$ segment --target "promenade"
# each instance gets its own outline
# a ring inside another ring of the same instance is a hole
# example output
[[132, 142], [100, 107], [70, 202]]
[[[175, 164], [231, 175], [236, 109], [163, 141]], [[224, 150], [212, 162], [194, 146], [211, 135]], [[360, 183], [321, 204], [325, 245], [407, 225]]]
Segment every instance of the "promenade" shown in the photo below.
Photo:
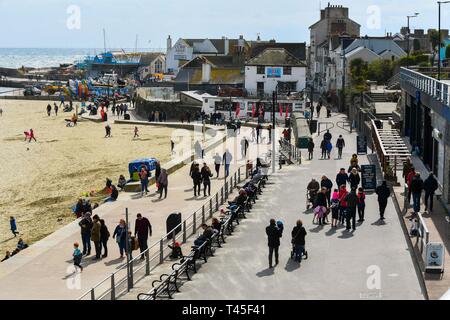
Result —
[[[340, 167], [348, 168], [350, 156], [356, 151], [356, 135], [335, 127], [331, 130], [333, 145], [339, 134], [343, 134], [346, 144], [342, 160], [335, 160], [336, 152], [333, 151], [332, 160], [320, 160], [320, 151], [318, 147], [322, 138], [315, 135], [316, 149], [313, 162], [304, 160], [301, 166], [286, 166], [281, 171], [270, 177], [261, 201], [256, 204], [251, 212], [222, 249], [216, 251], [216, 255], [203, 265], [200, 272], [193, 276], [193, 281], [184, 283], [179, 294], [175, 294], [175, 299], [188, 300], [207, 299], [264, 299], [286, 300], [363, 299], [424, 299], [423, 293], [412, 257], [401, 226], [401, 221], [395, 209], [392, 199], [389, 200], [384, 223], [379, 221], [378, 206], [375, 194], [368, 192], [365, 223], [357, 223], [356, 232], [347, 232], [343, 226], [333, 229], [328, 226], [312, 225], [313, 214], [305, 211], [306, 199], [306, 186], [313, 177], [320, 181], [321, 176], [325, 174], [335, 183], [335, 176]], [[269, 269], [267, 240], [265, 229], [271, 218], [283, 221], [285, 226], [280, 249], [280, 264], [273, 269]], [[300, 265], [290, 259], [292, 229], [297, 219], [302, 219], [307, 233], [306, 242], [309, 258]], [[319, 120], [335, 122], [345, 120], [342, 115], [335, 115], [330, 119]], [[368, 164], [373, 157], [360, 155], [360, 164]]]
[[[85, 267], [83, 273], [75, 278], [72, 264], [73, 242], [81, 243], [80, 228], [77, 220], [42, 240], [34, 244], [14, 257], [0, 264], [0, 299], [10, 299], [14, 300], [29, 299], [66, 299], [73, 300], [78, 298], [93, 286], [124, 265], [127, 259], [119, 259], [119, 251], [115, 240], [111, 238], [108, 243], [109, 250], [108, 257], [99, 261], [91, 260], [95, 255], [84, 258], [82, 263]], [[93, 212], [105, 220], [111, 234], [121, 218], [125, 218], [125, 211], [128, 207], [131, 227], [134, 232], [134, 223], [137, 212], [150, 219], [153, 227], [153, 236], [148, 240], [149, 246], [166, 234], [166, 219], [170, 213], [181, 212], [183, 220], [199, 208], [210, 199], [202, 196], [195, 198], [193, 194], [192, 180], [189, 176], [190, 164], [169, 175], [168, 199], [159, 201], [155, 186], [150, 186], [150, 195], [142, 197], [138, 194], [132, 194], [120, 193], [119, 198], [116, 202], [104, 204]], [[213, 172], [214, 168], [211, 159], [216, 150], [222, 155], [225, 147], [229, 149], [235, 159], [241, 159], [240, 152], [240, 142], [243, 136], [250, 137], [250, 132], [248, 128], [242, 128], [240, 134], [236, 138], [230, 137], [225, 145], [221, 145], [205, 154], [205, 158]], [[211, 191], [212, 195], [220, 189], [224, 182], [222, 165], [219, 179], [213, 178]], [[249, 152], [258, 153], [259, 148], [267, 150], [267, 146], [251, 144]], [[230, 177], [237, 169], [238, 165], [232, 164], [230, 171]], [[95, 251], [92, 243], [92, 254]], [[263, 134], [267, 136], [267, 131]]]

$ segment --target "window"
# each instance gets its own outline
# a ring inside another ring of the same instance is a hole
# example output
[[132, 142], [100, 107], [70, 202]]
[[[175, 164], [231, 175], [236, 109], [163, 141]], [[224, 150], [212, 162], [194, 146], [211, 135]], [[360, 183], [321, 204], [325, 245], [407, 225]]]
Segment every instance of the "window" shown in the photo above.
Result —
[[265, 74], [265, 66], [257, 66], [257, 74]]
[[292, 75], [292, 67], [288, 66], [284, 66], [286, 67], [283, 67], [283, 74], [286, 75]]
[[158, 59], [155, 63], [155, 73], [163, 73], [162, 68], [162, 62], [159, 60]]

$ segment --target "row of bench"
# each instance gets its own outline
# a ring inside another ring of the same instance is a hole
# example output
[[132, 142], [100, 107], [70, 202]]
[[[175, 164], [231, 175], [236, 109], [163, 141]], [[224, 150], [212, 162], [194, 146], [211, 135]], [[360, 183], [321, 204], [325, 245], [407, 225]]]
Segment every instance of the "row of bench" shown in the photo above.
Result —
[[252, 206], [258, 198], [258, 195], [262, 194], [262, 190], [265, 185], [265, 179], [261, 178], [255, 185], [257, 190], [252, 196], [248, 196], [244, 205], [236, 207], [235, 209], [226, 211], [224, 216], [220, 218], [221, 226], [220, 231], [216, 231], [211, 238], [206, 240], [201, 246], [193, 246], [189, 255], [185, 256], [178, 262], [173, 264], [171, 268], [172, 272], [169, 274], [162, 274], [159, 279], [152, 282], [152, 289], [147, 293], [140, 293], [137, 298], [141, 300], [173, 299], [173, 294], [181, 291], [179, 289], [183, 281], [191, 281], [191, 275], [198, 272], [197, 264], [200, 260], [207, 264], [208, 257], [214, 256], [215, 248], [221, 248], [223, 243], [226, 243], [225, 239], [234, 232], [235, 225], [239, 225], [239, 219], [246, 219], [246, 212], [250, 212]]

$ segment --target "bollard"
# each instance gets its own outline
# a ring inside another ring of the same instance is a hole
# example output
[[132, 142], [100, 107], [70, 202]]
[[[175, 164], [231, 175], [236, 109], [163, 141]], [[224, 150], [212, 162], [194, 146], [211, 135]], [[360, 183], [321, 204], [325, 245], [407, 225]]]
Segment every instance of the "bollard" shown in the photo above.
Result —
[[115, 300], [116, 296], [115, 298], [115, 276], [113, 272], [111, 275], [111, 300]]
[[197, 230], [196, 229], [196, 212], [194, 212], [193, 217], [193, 234], [195, 234]]
[[146, 267], [146, 274], [147, 276], [150, 275], [150, 261], [149, 250], [147, 249], [145, 253]]
[[202, 209], [202, 224], [206, 223], [205, 222], [205, 207], [203, 204]]
[[160, 264], [162, 264], [164, 260], [163, 249], [163, 239], [161, 239], [160, 242]]
[[183, 221], [183, 243], [186, 243], [187, 236], [186, 231], [186, 221]]
[[133, 263], [131, 260], [130, 265], [130, 271], [129, 286], [129, 290], [131, 290], [132, 289], [134, 285], [134, 280]]
[[216, 211], [220, 210], [219, 209], [219, 195], [220, 194], [216, 193]]
[[91, 290], [91, 300], [95, 300], [95, 292], [93, 287]]
[[213, 214], [213, 201], [211, 197], [210, 202], [210, 218], [212, 218]]

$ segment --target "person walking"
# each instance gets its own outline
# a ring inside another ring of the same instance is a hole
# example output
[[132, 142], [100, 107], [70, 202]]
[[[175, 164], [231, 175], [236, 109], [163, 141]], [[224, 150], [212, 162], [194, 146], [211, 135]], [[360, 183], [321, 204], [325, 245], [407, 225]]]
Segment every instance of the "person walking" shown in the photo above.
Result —
[[161, 166], [159, 161], [157, 161], [155, 165], [155, 180], [156, 184], [155, 182], [157, 189], [158, 192], [159, 190], [159, 184], [158, 180], [161, 173]]
[[57, 116], [58, 115], [58, 111], [59, 109], [57, 104], [55, 102], [54, 107], [55, 116]]
[[246, 137], [242, 138], [242, 139], [240, 143], [241, 143], [241, 154], [243, 160], [246, 157], [248, 148], [249, 147], [249, 143]]
[[217, 175], [217, 180], [219, 177], [221, 164], [222, 162], [222, 158], [217, 152], [214, 157], [213, 156], [215, 166], [215, 170]]
[[10, 229], [14, 236], [14, 237], [18, 237], [16, 236], [20, 233], [17, 231], [17, 227], [15, 218], [12, 215], [10, 218]]
[[334, 189], [331, 200], [331, 210], [332, 218], [331, 227], [337, 227], [337, 223], [339, 219], [339, 194], [338, 189]]
[[163, 168], [162, 170], [161, 168], [161, 172], [158, 178], [159, 190], [160, 195], [159, 200], [160, 198], [161, 200], [163, 191], [164, 191], [165, 197], [163, 198], [167, 198], [168, 186], [168, 175], [167, 170]]
[[351, 172], [348, 176], [348, 180], [350, 184], [350, 188], [353, 189], [357, 190], [361, 180], [360, 177], [360, 176], [356, 168], [353, 168]]
[[110, 233], [105, 223], [105, 221], [104, 219], [100, 219], [101, 228], [100, 229], [100, 241], [103, 248], [103, 252], [102, 258], [106, 258], [108, 255], [108, 250], [107, 243], [110, 237]]
[[328, 129], [327, 131], [324, 135], [324, 140], [329, 141], [331, 142], [332, 138], [332, 135]]
[[322, 105], [319, 103], [316, 107], [317, 114], [317, 118], [320, 118], [320, 114]]
[[308, 159], [310, 160], [314, 159], [313, 158], [314, 149], [315, 145], [312, 138], [309, 138], [308, 143], [308, 147], [307, 145], [309, 157]]
[[205, 164], [204, 162], [203, 167], [201, 170], [201, 175], [203, 183], [204, 189], [204, 197], [207, 197], [206, 192], [208, 189], [208, 196], [212, 195], [211, 194], [211, 183], [210, 178], [213, 177], [213, 174], [212, 174], [210, 169], [206, 163]]
[[326, 194], [327, 202], [330, 207], [331, 203], [331, 196], [333, 185], [332, 181], [326, 176], [322, 176], [321, 183], [321, 188], [325, 188], [326, 190]]
[[47, 113], [50, 118], [51, 113], [51, 109], [52, 109], [50, 104], [48, 104], [47, 107]]
[[143, 196], [145, 191], [145, 194], [148, 194], [149, 191], [148, 188], [149, 177], [148, 176], [149, 174], [146, 166], [144, 165], [143, 164], [139, 173], [139, 176], [141, 184], [141, 196]]
[[330, 159], [331, 159], [331, 154], [333, 147], [332, 143], [330, 142], [332, 141], [327, 141], [326, 147], [327, 149], [327, 158]]
[[300, 263], [301, 263], [302, 257], [304, 255], [305, 255], [305, 259], [307, 259], [307, 252], [305, 249], [305, 238], [307, 234], [306, 230], [303, 226], [303, 222], [301, 220], [297, 220], [296, 225], [293, 229], [291, 233], [292, 237], [292, 243], [294, 247], [294, 254], [295, 252], [294, 260]]
[[197, 197], [197, 195], [200, 196], [201, 185], [202, 181], [202, 177], [198, 163], [195, 163], [193, 168], [191, 172], [191, 177], [193, 181], [194, 191], [194, 196]]
[[346, 197], [348, 194], [348, 192], [346, 188], [346, 185], [342, 185], [339, 190], [339, 220], [340, 224], [344, 224], [344, 220], [347, 215], [347, 206]]
[[134, 131], [134, 135], [133, 139], [138, 138], [139, 138], [139, 133], [138, 135], [139, 131], [139, 130], [137, 126], [135, 126]]
[[343, 149], [345, 146], [345, 141], [342, 136], [343, 135], [339, 135], [339, 137], [336, 142], [336, 146], [338, 149], [338, 159], [342, 159], [342, 155]]
[[269, 268], [273, 268], [273, 254], [275, 254], [275, 265], [278, 265], [279, 261], [279, 253], [280, 239], [282, 236], [283, 229], [279, 228], [276, 223], [275, 219], [271, 219], [270, 221], [270, 225], [266, 228], [266, 234], [268, 238], [269, 256], [268, 255], [269, 261]]
[[390, 189], [387, 186], [387, 182], [383, 181], [381, 185], [376, 188], [376, 194], [378, 195], [378, 199], [380, 215], [380, 220], [384, 220], [385, 209], [386, 209], [388, 198], [390, 197], [391, 193]]
[[29, 136], [29, 143], [31, 143], [32, 138], [36, 143], [37, 141], [35, 137], [33, 129], [30, 129]]
[[262, 126], [258, 123], [258, 124], [256, 128], [256, 140], [257, 144], [259, 144], [259, 140], [260, 138]]
[[83, 255], [89, 256], [91, 253], [91, 231], [93, 224], [91, 217], [91, 213], [87, 212], [79, 223], [79, 225], [81, 228], [81, 234], [83, 249]]
[[346, 229], [348, 232], [351, 228], [354, 232], [356, 229], [356, 210], [358, 203], [358, 198], [356, 193], [356, 189], [351, 189], [351, 191], [345, 198], [346, 204], [347, 202], [346, 223]]
[[147, 218], [143, 217], [141, 213], [137, 213], [137, 218], [135, 224], [135, 236], [137, 237], [141, 254], [141, 258], [139, 259], [145, 259], [145, 257], [142, 253], [148, 248], [147, 239], [148, 241], [148, 236], [152, 237], [152, 226], [150, 222]]
[[407, 193], [408, 204], [410, 204], [411, 200], [411, 194], [412, 196], [411, 187], [411, 183], [412, 179], [416, 176], [416, 172], [414, 167], [411, 167], [411, 169], [408, 174], [406, 180], [406, 182], [408, 186], [408, 195]]
[[100, 219], [98, 215], [94, 215], [92, 219], [93, 221], [91, 232], [91, 239], [94, 243], [95, 252], [95, 256], [92, 260], [99, 260], [101, 257], [101, 250], [102, 246], [101, 241], [101, 226]]
[[322, 160], [327, 159], [328, 155], [328, 140], [324, 139], [323, 139], [320, 145], [320, 146], [322, 153], [322, 154], [321, 158]]
[[341, 188], [341, 186], [346, 186], [346, 185], [348, 181], [348, 176], [346, 172], [345, 168], [341, 168], [339, 172], [336, 177], [336, 184], [338, 188]]
[[268, 144], [270, 144], [272, 141], [272, 125], [270, 124], [267, 129], [268, 129], [268, 134], [269, 140]]
[[411, 161], [411, 158], [408, 157], [404, 163], [403, 165], [402, 176], [404, 179], [405, 183], [409, 182], [407, 180], [408, 175], [413, 167], [413, 165]]
[[256, 138], [256, 132], [255, 128], [252, 128], [251, 131], [251, 142], [255, 142]]
[[106, 135], [105, 133], [105, 138], [109, 137], [110, 139], [111, 135], [111, 128], [109, 124], [108, 123], [105, 127], [105, 131]]
[[223, 163], [225, 167], [225, 174], [227, 178], [229, 175], [229, 170], [231, 162], [233, 158], [232, 155], [228, 149], [226, 149], [225, 153], [223, 155]]
[[[321, 188], [320, 192], [318, 192], [315, 205], [314, 207], [315, 209], [314, 211], [318, 213], [314, 215], [316, 216], [317, 215], [319, 225], [324, 225], [326, 224], [325, 219], [326, 219], [327, 203], [326, 192], [326, 188]], [[314, 224], [314, 220], [313, 218], [313, 222]]]
[[358, 200], [357, 206], [358, 210], [358, 214], [359, 218], [358, 222], [363, 222], [365, 221], [364, 216], [365, 212], [365, 208], [366, 204], [365, 203], [366, 195], [363, 188], [361, 187], [360, 187], [357, 194]]
[[83, 273], [83, 268], [81, 265], [82, 258], [83, 254], [81, 252], [79, 248], [79, 245], [76, 241], [73, 246], [74, 246], [74, 250], [72, 255], [73, 257], [73, 263], [75, 268], [75, 272], [76, 272], [76, 268], [79, 268], [81, 273], [82, 271]]
[[413, 199], [413, 204], [414, 212], [416, 213], [420, 212], [420, 208], [421, 196], [424, 189], [424, 184], [423, 180], [422, 180], [419, 172], [416, 172], [416, 173], [415, 177], [413, 177], [410, 184], [411, 186], [411, 191]]
[[433, 210], [433, 201], [434, 195], [436, 191], [438, 188], [438, 183], [434, 176], [432, 172], [430, 172], [429, 176], [424, 182], [423, 189], [424, 187], [425, 193], [425, 211], [431, 213]]
[[113, 238], [115, 238], [117, 243], [119, 247], [120, 254], [120, 258], [124, 258], [124, 252], [127, 253], [126, 249], [127, 231], [127, 227], [125, 221], [126, 220], [121, 219], [119, 223], [119, 225], [117, 225], [113, 234]]

